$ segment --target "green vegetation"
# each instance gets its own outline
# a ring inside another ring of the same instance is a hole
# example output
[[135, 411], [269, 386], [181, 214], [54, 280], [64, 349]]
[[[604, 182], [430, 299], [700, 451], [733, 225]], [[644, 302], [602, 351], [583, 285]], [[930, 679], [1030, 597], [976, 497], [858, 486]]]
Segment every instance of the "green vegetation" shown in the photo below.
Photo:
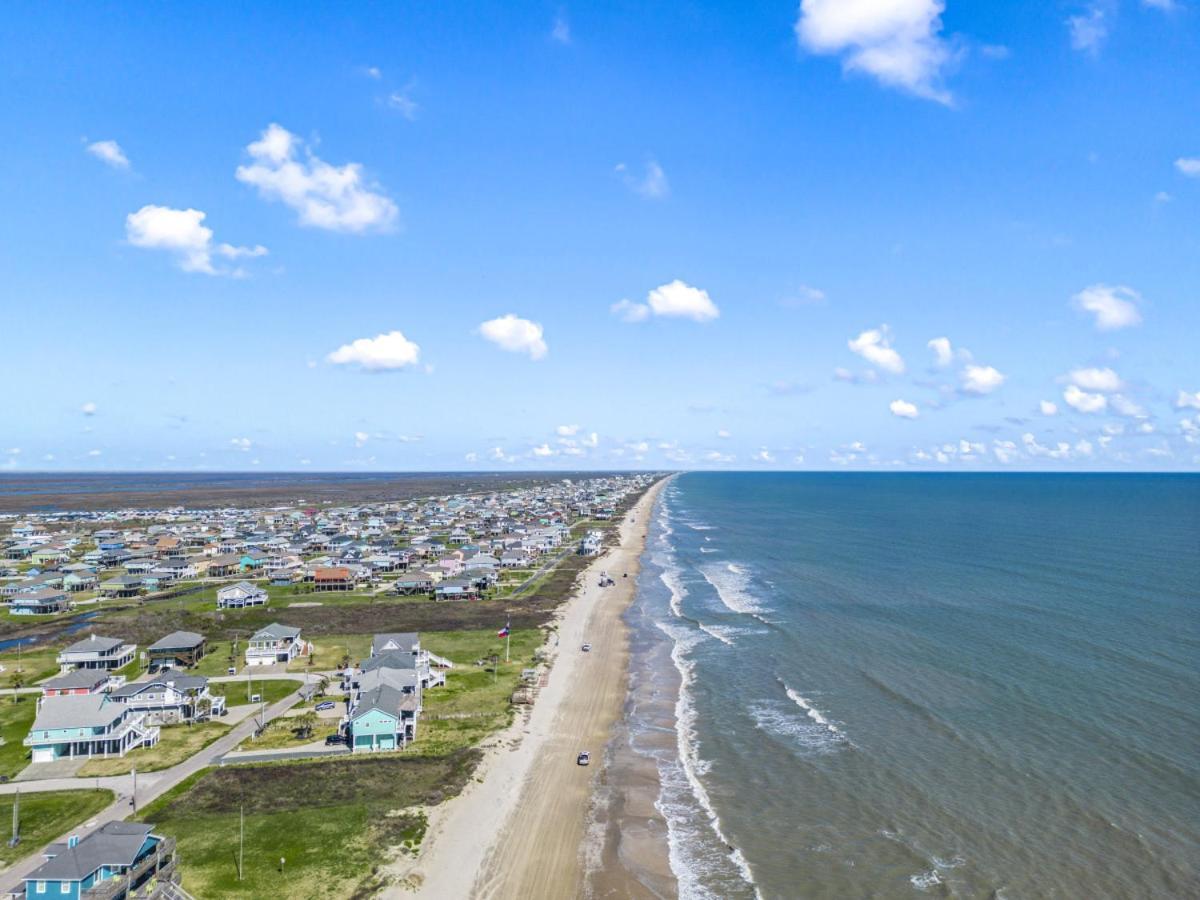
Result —
[[[200, 897], [251, 898], [282, 895], [292, 898], [343, 898], [375, 895], [380, 887], [378, 871], [390, 846], [416, 847], [424, 833], [425, 818], [416, 807], [431, 806], [457, 793], [467, 781], [478, 757], [473, 750], [444, 756], [375, 756], [364, 759], [226, 767], [200, 772], [143, 810], [138, 817], [178, 840], [185, 889]], [[243, 879], [238, 879], [239, 808], [246, 812]], [[279, 858], [286, 859], [281, 875]]]
[[[53, 792], [21, 793], [19, 813], [21, 842], [16, 848], [9, 847], [7, 839], [0, 843], [0, 864], [7, 866], [26, 856], [39, 850], [74, 827], [86, 821], [113, 802], [114, 794], [107, 790], [73, 790]], [[14, 795], [2, 795], [0, 799], [0, 822], [4, 823], [6, 836], [13, 817]]]
[[28, 733], [36, 716], [36, 695], [14, 695], [0, 698], [0, 775], [12, 778], [28, 765], [29, 751], [22, 743]]
[[[543, 634], [535, 629], [514, 630], [511, 636], [510, 662], [504, 663], [504, 639], [491, 632], [435, 632], [422, 635], [422, 647], [455, 662], [456, 668], [447, 671], [447, 685], [429, 689], [424, 695], [424, 712], [418, 725], [416, 749], [425, 753], [448, 753], [474, 744], [511, 721], [510, 697], [519, 684], [522, 669], [534, 667], [534, 653], [543, 643]], [[494, 672], [491, 658], [495, 655], [498, 667]]]
[[303, 686], [302, 681], [291, 679], [275, 679], [265, 678], [261, 679], [252, 677], [248, 683], [244, 677], [236, 681], [222, 682], [209, 682], [209, 691], [215, 696], [225, 696], [228, 707], [248, 703], [248, 695], [260, 695], [261, 699], [269, 705], [283, 699]]
[[320, 718], [309, 708], [298, 715], [288, 715], [279, 717], [271, 721], [260, 735], [245, 739], [237, 749], [246, 751], [258, 750], [294, 748], [317, 741], [323, 742], [328, 736], [338, 732], [338, 718]]
[[5, 687], [15, 687], [18, 681], [21, 686], [31, 686], [45, 679], [58, 674], [60, 669], [57, 660], [58, 648], [44, 645], [36, 645], [32, 648], [23, 646], [20, 653], [15, 649], [0, 654], [0, 664], [4, 664], [5, 670], [0, 676]]
[[149, 772], [169, 768], [186, 760], [230, 731], [230, 726], [215, 721], [191, 725], [162, 726], [158, 744], [152, 748], [135, 750], [121, 758], [93, 759], [86, 762], [78, 772], [79, 777], [95, 777], [126, 774], [136, 767], [139, 772]]

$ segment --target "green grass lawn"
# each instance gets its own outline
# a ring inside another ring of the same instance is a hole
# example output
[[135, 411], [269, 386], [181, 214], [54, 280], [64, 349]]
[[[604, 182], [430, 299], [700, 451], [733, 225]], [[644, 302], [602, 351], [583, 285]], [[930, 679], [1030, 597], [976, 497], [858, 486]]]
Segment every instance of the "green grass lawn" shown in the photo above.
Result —
[[0, 746], [0, 774], [11, 778], [25, 768], [29, 761], [29, 750], [22, 743], [28, 733], [36, 715], [36, 695], [16, 695], [15, 701], [13, 696], [0, 697], [0, 737], [4, 741]]
[[343, 657], [349, 655], [353, 663], [369, 658], [373, 635], [365, 634], [357, 635], [327, 635], [314, 639], [315, 648], [313, 669], [317, 671], [327, 671], [340, 668]]
[[33, 647], [23, 647], [19, 656], [16, 650], [7, 651], [0, 655], [0, 664], [4, 665], [5, 671], [0, 674], [0, 683], [5, 687], [14, 687], [14, 679], [19, 679], [24, 686], [30, 686], [59, 673], [60, 668], [57, 662], [58, 647], [33, 645]]
[[[390, 846], [419, 843], [425, 827], [424, 817], [412, 808], [437, 803], [459, 791], [469, 776], [477, 757], [468, 752], [442, 757], [392, 756], [218, 768], [198, 773], [143, 810], [137, 817], [178, 840], [184, 888], [199, 897], [254, 898], [277, 895], [292, 898], [340, 898], [377, 896], [380, 886], [374, 872]], [[237, 879], [239, 811], [245, 809], [244, 878]], [[286, 859], [282, 875], [279, 870], [280, 857]]]
[[[422, 635], [422, 647], [455, 662], [455, 668], [447, 671], [447, 685], [428, 689], [423, 695], [424, 711], [419, 723], [415, 748], [422, 753], [446, 753], [472, 745], [510, 722], [512, 714], [509, 699], [519, 683], [522, 669], [534, 667], [533, 655], [545, 639], [538, 629], [514, 630], [511, 636], [510, 662], [504, 663], [504, 639], [486, 631], [432, 632]], [[493, 672], [490, 662], [476, 667], [475, 662], [494, 653], [500, 657], [498, 671]], [[437, 716], [464, 716], [439, 720]]]
[[[269, 705], [287, 696], [302, 687], [302, 682], [289, 679], [252, 678], [249, 689], [250, 695], [257, 694]], [[227, 706], [247, 704], [247, 682], [244, 678], [231, 682], [209, 683], [210, 694], [226, 697]]]
[[299, 732], [304, 716], [281, 716], [269, 722], [264, 732], [257, 737], [249, 737], [239, 745], [238, 750], [255, 750], [278, 749], [297, 747], [316, 741], [324, 741], [326, 737], [338, 731], [338, 720], [317, 718], [314, 714], [311, 718], [312, 730], [310, 736], [301, 736]]
[[129, 773], [135, 766], [141, 773], [169, 768], [184, 761], [221, 737], [230, 730], [230, 726], [214, 721], [192, 725], [177, 725], [161, 727], [159, 743], [152, 748], [135, 750], [120, 758], [88, 760], [77, 773], [81, 777], [96, 777]]
[[[107, 790], [75, 790], [54, 792], [21, 793], [19, 811], [21, 842], [16, 848], [9, 848], [7, 839], [0, 844], [0, 863], [6, 866], [39, 850], [74, 827], [86, 821], [113, 802], [114, 794]], [[4, 794], [0, 799], [0, 821], [5, 822], [5, 835], [12, 835], [9, 830], [13, 815], [14, 796]]]

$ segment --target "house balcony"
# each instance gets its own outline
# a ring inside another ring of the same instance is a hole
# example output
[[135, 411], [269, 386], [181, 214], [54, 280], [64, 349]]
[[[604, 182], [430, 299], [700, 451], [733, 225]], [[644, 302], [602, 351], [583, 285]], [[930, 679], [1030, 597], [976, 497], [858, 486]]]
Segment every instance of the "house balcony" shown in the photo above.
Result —
[[156, 845], [155, 850], [125, 872], [111, 877], [94, 885], [80, 894], [80, 900], [157, 900], [174, 896], [167, 884], [177, 884], [178, 879], [175, 838], [164, 838]]

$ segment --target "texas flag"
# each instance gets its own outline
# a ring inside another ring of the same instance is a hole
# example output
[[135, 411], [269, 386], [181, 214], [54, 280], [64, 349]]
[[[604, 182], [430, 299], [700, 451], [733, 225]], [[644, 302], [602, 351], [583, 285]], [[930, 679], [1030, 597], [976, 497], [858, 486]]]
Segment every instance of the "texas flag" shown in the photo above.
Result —
[[507, 637], [510, 633], [510, 628], [508, 624], [498, 632], [498, 637]]

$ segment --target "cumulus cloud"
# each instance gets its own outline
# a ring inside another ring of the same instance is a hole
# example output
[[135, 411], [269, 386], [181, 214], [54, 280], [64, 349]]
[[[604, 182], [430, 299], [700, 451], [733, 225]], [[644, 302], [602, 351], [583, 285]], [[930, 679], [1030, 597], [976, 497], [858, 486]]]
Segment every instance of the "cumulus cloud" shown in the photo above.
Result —
[[716, 432], [716, 437], [723, 440], [732, 438], [731, 432], [725, 429], [721, 429]]
[[96, 414], [97, 410], [97, 403], [89, 401], [81, 405], [80, 412], [86, 416], [92, 416]]
[[707, 322], [719, 317], [719, 310], [706, 291], [689, 285], [678, 278], [649, 292], [645, 303], [636, 303], [623, 299], [609, 309], [626, 322], [644, 322], [649, 316], [688, 318], [698, 322]]
[[297, 212], [302, 225], [352, 233], [388, 229], [395, 221], [399, 212], [394, 202], [367, 182], [360, 163], [348, 163], [339, 167], [328, 164], [313, 154], [298, 137], [273, 122], [262, 133], [260, 139], [246, 147], [252, 163], [237, 167], [236, 179], [256, 188], [263, 199], [280, 201]]
[[1109, 29], [1108, 17], [1105, 9], [1098, 4], [1093, 4], [1089, 8], [1078, 14], [1069, 17], [1066, 22], [1072, 47], [1077, 50], [1097, 55], [1107, 38]]
[[766, 463], [771, 463], [775, 461], [775, 458], [766, 447], [761, 447], [752, 457], [752, 459], [757, 462]]
[[387, 105], [409, 121], [414, 121], [420, 108], [418, 103], [411, 97], [412, 85], [410, 84], [403, 89], [391, 92], [387, 99]]
[[961, 372], [962, 388], [963, 392], [979, 395], [991, 393], [1000, 387], [1006, 381], [1006, 376], [992, 366], [968, 365]]
[[937, 366], [944, 367], [951, 365], [954, 360], [954, 353], [950, 340], [945, 337], [939, 337], [930, 340], [927, 345], [934, 353]]
[[1058, 414], [1058, 407], [1053, 401], [1041, 400], [1039, 406], [1039, 408], [1042, 415], [1047, 416], [1052, 416]]
[[556, 426], [556, 434], [560, 437], [573, 437], [579, 433], [580, 426], [576, 424], [566, 424]]
[[595, 432], [591, 432], [590, 434], [584, 437], [580, 438], [580, 442], [583, 446], [593, 448], [597, 447], [599, 442], [599, 435]]
[[669, 184], [664, 171], [659, 163], [651, 158], [646, 164], [644, 171], [640, 176], [632, 173], [625, 163], [620, 163], [614, 168], [629, 188], [640, 195], [653, 199], [660, 199], [666, 197], [669, 193]]
[[1070, 372], [1068, 378], [1071, 383], [1085, 390], [1105, 392], [1112, 392], [1120, 390], [1122, 386], [1122, 381], [1115, 371], [1110, 368], [1093, 368], [1076, 369]]
[[1200, 178], [1200, 157], [1183, 157], [1176, 159], [1174, 164], [1177, 170], [1182, 174], [1188, 177], [1196, 178]]
[[540, 445], [533, 447], [531, 451], [533, 456], [540, 458], [549, 457], [555, 455], [555, 452], [548, 444], [544, 443]]
[[113, 168], [125, 170], [130, 168], [130, 162], [117, 141], [113, 140], [102, 140], [87, 145], [86, 151], [93, 156]]
[[180, 268], [188, 272], [198, 272], [212, 275], [225, 274], [238, 275], [241, 270], [218, 269], [213, 263], [213, 255], [232, 260], [266, 255], [268, 251], [264, 246], [240, 247], [224, 243], [213, 245], [213, 231], [203, 224], [207, 213], [193, 208], [184, 210], [150, 204], [126, 216], [126, 238], [131, 245], [146, 249], [164, 250], [174, 255]]
[[360, 338], [338, 348], [327, 356], [328, 362], [339, 365], [356, 365], [365, 370], [372, 371], [398, 370], [418, 364], [421, 350], [417, 344], [409, 340], [398, 329], [372, 338]]
[[914, 404], [908, 401], [901, 399], [893, 400], [889, 405], [889, 409], [893, 415], [901, 418], [914, 419], [918, 417], [919, 413], [918, 407]]
[[243, 437], [236, 437], [231, 439], [231, 445], [236, 449], [243, 452], [249, 451], [253, 445], [251, 439]]
[[847, 342], [849, 349], [877, 367], [899, 375], [905, 371], [905, 364], [900, 354], [891, 347], [891, 336], [889, 327], [885, 324], [879, 328], [865, 331]]
[[355, 448], [361, 448], [369, 441], [370, 437], [369, 433], [361, 431], [354, 432]]
[[1085, 413], [1097, 413], [1102, 412], [1107, 408], [1108, 400], [1106, 396], [1102, 394], [1083, 391], [1076, 384], [1069, 384], [1064, 390], [1063, 395], [1065, 402], [1077, 411]]
[[1138, 292], [1126, 286], [1112, 286], [1104, 284], [1095, 284], [1084, 289], [1072, 298], [1076, 308], [1095, 316], [1095, 327], [1101, 331], [1117, 330], [1141, 324], [1142, 318], [1138, 307], [1142, 298]]
[[1200, 410], [1200, 391], [1192, 393], [1183, 390], [1179, 390], [1176, 399], [1175, 406], [1180, 409], [1189, 408]]
[[487, 340], [508, 352], [525, 353], [533, 360], [539, 360], [546, 356], [548, 347], [543, 337], [543, 329], [541, 325], [510, 313], [504, 316], [484, 322], [479, 327], [479, 333]]
[[867, 73], [885, 85], [945, 104], [952, 102], [951, 94], [942, 85], [945, 70], [953, 62], [956, 55], [941, 35], [943, 0], [802, 0], [795, 30], [800, 46], [815, 54], [840, 56], [844, 71]]

